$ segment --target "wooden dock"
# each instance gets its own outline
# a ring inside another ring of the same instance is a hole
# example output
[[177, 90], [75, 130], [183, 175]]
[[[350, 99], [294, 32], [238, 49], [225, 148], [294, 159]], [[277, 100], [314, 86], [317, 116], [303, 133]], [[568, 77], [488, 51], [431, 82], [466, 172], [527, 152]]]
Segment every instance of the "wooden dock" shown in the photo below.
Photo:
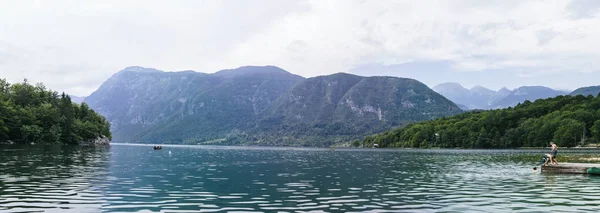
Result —
[[550, 164], [541, 167], [541, 171], [542, 173], [563, 174], [588, 174], [588, 169], [593, 167], [600, 168], [600, 164], [584, 163], [559, 163], [558, 165], [554, 165]]

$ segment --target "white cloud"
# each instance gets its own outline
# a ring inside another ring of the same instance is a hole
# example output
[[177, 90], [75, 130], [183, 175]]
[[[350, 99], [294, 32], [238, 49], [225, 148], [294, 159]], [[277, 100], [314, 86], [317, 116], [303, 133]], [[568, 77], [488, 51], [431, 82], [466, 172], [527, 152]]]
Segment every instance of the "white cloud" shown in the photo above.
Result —
[[564, 72], [574, 73], [581, 72], [596, 73], [600, 57], [600, 33], [597, 1], [432, 1], [301, 0], [213, 1], [136, 1], [0, 1], [0, 75], [12, 81], [28, 78], [32, 81], [42, 81], [51, 88], [85, 96], [94, 90], [108, 77], [123, 67], [137, 65], [167, 70], [194, 70], [206, 72], [246, 65], [275, 65], [307, 77], [338, 72], [345, 72], [361, 64], [376, 63], [390, 65], [416, 61], [451, 61], [454, 71], [484, 71], [492, 69], [516, 69], [525, 76]]
[[[419, 60], [448, 60], [456, 62], [456, 70], [480, 70], [523, 67], [534, 69], [538, 68], [568, 71], [591, 71], [589, 64], [595, 64], [599, 51], [590, 47], [600, 44], [596, 38], [600, 35], [599, 28], [589, 27], [600, 24], [598, 18], [592, 16], [587, 19], [569, 19], [573, 11], [567, 11], [569, 2], [563, 1], [554, 1], [550, 3], [545, 1], [509, 1], [494, 2], [490, 5], [475, 1], [458, 2], [454, 1], [409, 1], [403, 2], [393, 1], [337, 1], [335, 5], [330, 1], [311, 1], [311, 11], [289, 15], [265, 32], [254, 35], [252, 39], [235, 49], [229, 61], [240, 61], [236, 64], [259, 63], [273, 63], [285, 65], [294, 71], [310, 75], [345, 71], [357, 64], [378, 62], [385, 64], [391, 64]], [[303, 47], [292, 52], [285, 48], [295, 41], [302, 41]], [[247, 57], [258, 48], [262, 51], [259, 57]]]

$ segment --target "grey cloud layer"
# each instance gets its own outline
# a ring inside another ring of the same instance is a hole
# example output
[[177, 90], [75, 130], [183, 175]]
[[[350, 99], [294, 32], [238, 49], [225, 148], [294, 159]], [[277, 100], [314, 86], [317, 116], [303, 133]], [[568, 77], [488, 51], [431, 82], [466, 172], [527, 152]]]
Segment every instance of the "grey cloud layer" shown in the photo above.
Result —
[[[418, 76], [418, 80], [431, 84], [446, 80], [426, 74], [443, 62], [445, 68], [435, 71], [458, 77], [468, 85], [477, 83], [472, 72], [487, 73], [492, 76], [501, 71], [512, 77], [505, 82], [484, 82], [478, 83], [493, 88], [511, 84], [534, 84], [573, 89], [589, 82], [578, 80], [582, 76], [598, 76], [600, 34], [598, 13], [600, 6], [598, 1], [402, 1], [299, 0], [213, 1], [148, 1], [4, 1], [0, 2], [0, 75], [12, 81], [28, 78], [32, 81], [42, 81], [51, 88], [79, 95], [88, 95], [113, 73], [127, 66], [138, 65], [167, 70], [194, 70], [207, 72], [247, 65], [275, 65], [306, 77], [339, 72], [348, 72], [405, 76]], [[408, 63], [414, 71], [389, 69]], [[374, 63], [386, 68], [375, 70]]]

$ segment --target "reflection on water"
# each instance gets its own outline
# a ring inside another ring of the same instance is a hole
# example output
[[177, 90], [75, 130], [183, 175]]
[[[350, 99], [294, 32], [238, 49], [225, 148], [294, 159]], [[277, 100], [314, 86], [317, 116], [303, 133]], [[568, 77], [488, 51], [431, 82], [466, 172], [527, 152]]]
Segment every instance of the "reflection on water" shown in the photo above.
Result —
[[101, 179], [107, 175], [110, 156], [109, 150], [105, 148], [95, 149], [83, 148], [39, 146], [35, 147], [3, 146], [0, 149], [0, 212], [97, 212], [103, 202], [103, 196], [95, 186], [90, 183], [97, 179]]
[[109, 148], [94, 149], [86, 148], [54, 148], [18, 149], [11, 146], [0, 147], [0, 212], [220, 212], [234, 211], [251, 212], [305, 212], [309, 211], [330, 212], [457, 212], [473, 211], [494, 212], [551, 212], [582, 210], [600, 211], [600, 178], [586, 175], [546, 175], [532, 170], [539, 162], [540, 151], [495, 150], [491, 151], [457, 150], [348, 150], [268, 148], [164, 146], [163, 150], [156, 151], [149, 146], [114, 145]]

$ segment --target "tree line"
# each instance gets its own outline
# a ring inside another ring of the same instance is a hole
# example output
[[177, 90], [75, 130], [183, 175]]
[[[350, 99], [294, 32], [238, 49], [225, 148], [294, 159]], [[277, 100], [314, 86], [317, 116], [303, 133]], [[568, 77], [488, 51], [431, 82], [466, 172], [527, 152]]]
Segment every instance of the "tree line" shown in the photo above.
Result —
[[442, 148], [506, 148], [529, 147], [548, 147], [550, 141], [554, 141], [560, 147], [573, 147], [589, 143], [598, 143], [600, 139], [600, 97], [578, 95], [576, 96], [558, 96], [553, 98], [539, 99], [533, 102], [525, 101], [516, 106], [503, 109], [470, 111], [455, 116], [441, 118], [429, 121], [410, 124], [394, 130], [368, 137], [362, 141], [353, 143], [354, 146], [362, 146], [369, 147], [376, 143], [381, 147]]
[[68, 95], [64, 93], [60, 94], [56, 91], [48, 90], [41, 82], [34, 85], [30, 84], [26, 79], [21, 83], [11, 84], [4, 79], [0, 79], [0, 142], [7, 141], [18, 143], [72, 144], [88, 141], [103, 137], [111, 138], [110, 125], [105, 118], [92, 110], [84, 103], [81, 104], [73, 103]]

